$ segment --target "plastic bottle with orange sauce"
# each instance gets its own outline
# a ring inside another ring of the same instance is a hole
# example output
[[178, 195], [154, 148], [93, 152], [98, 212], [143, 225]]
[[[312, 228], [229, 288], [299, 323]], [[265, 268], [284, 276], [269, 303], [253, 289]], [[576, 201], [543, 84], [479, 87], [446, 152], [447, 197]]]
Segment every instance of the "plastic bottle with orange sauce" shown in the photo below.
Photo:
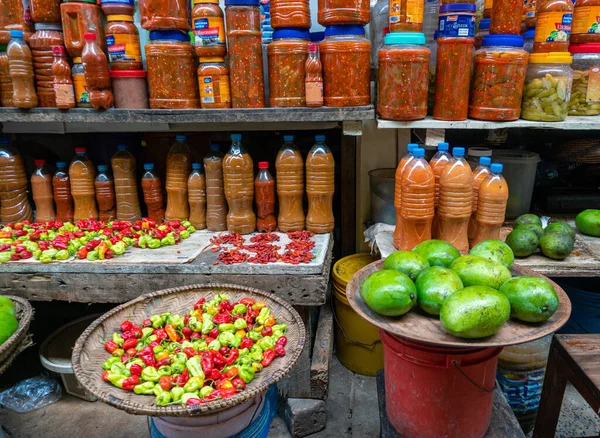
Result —
[[227, 230], [227, 215], [228, 209], [224, 191], [223, 170], [223, 160], [224, 154], [221, 152], [218, 144], [211, 144], [209, 152], [203, 161], [205, 170], [206, 190], [207, 216], [207, 227], [209, 231], [223, 231]]
[[171, 148], [167, 156], [166, 171], [166, 179], [167, 205], [165, 215], [165, 220], [185, 220], [189, 217], [188, 188], [188, 178], [191, 172], [192, 154], [185, 135], [177, 135], [175, 144]]
[[188, 179], [188, 198], [190, 207], [189, 222], [198, 230], [206, 229], [206, 188], [205, 175], [203, 171], [202, 163], [192, 163], [192, 171]]
[[325, 135], [315, 135], [315, 144], [308, 153], [306, 160], [306, 189], [308, 200], [308, 212], [306, 218], [306, 229], [317, 234], [332, 232], [334, 228], [334, 217], [332, 207], [333, 196], [335, 189], [334, 182], [335, 164], [333, 155], [325, 143]]
[[109, 172], [109, 169], [107, 165], [97, 165], [98, 173], [95, 180], [96, 199], [98, 204], [99, 216], [99, 221], [107, 222], [116, 218], [116, 211], [115, 207], [116, 205], [115, 186], [114, 181]]
[[64, 47], [60, 46], [53, 46], [54, 60], [52, 64], [52, 70], [56, 107], [60, 109], [67, 109], [75, 107], [75, 95], [70, 66], [66, 58], [66, 52]]
[[232, 145], [223, 160], [223, 173], [225, 193], [229, 208], [227, 216], [227, 228], [230, 233], [248, 234], [254, 232], [256, 228], [256, 217], [253, 210], [254, 192], [253, 160], [243, 147], [241, 141], [241, 134], [235, 133], [231, 135]]
[[0, 223], [5, 224], [29, 220], [33, 220], [33, 213], [27, 197], [27, 177], [24, 162], [17, 150], [9, 146], [7, 137], [0, 136]]
[[114, 98], [111, 89], [111, 84], [107, 57], [96, 41], [96, 33], [88, 32], [84, 34], [85, 44], [82, 54], [82, 61], [84, 69], [85, 78], [88, 86], [90, 103], [94, 109], [108, 109], [114, 105]]
[[478, 203], [479, 190], [482, 182], [490, 172], [491, 157], [484, 157], [479, 158], [479, 165], [473, 172], [473, 201], [471, 219], [470, 217], [468, 232], [468, 237], [471, 248], [473, 245], [473, 241], [476, 231], [476, 214]]
[[52, 177], [45, 165], [45, 160], [33, 160], [36, 168], [31, 177], [31, 184], [32, 196], [36, 207], [35, 216], [35, 222], [47, 222], [54, 221], [56, 217], [53, 194], [52, 183]]
[[305, 84], [306, 106], [309, 107], [323, 107], [323, 87], [322, 64], [319, 55], [319, 45], [315, 41], [308, 44], [308, 57], [305, 64]]
[[465, 148], [456, 146], [453, 150], [453, 157], [446, 166], [440, 178], [439, 219], [439, 239], [447, 241], [454, 246], [463, 254], [467, 254], [469, 249], [468, 234], [468, 225], [472, 210], [473, 188], [473, 177], [471, 168], [464, 158]]
[[9, 62], [7, 54], [7, 45], [0, 45], [0, 105], [3, 107], [13, 107], [13, 91], [12, 80], [10, 76], [10, 71]]
[[134, 222], [142, 218], [139, 202], [136, 172], [136, 159], [128, 150], [127, 145], [119, 145], [116, 153], [112, 156], [111, 161], [112, 169], [114, 176], [114, 181], [116, 196], [116, 217], [118, 221], [127, 221]]
[[271, 232], [275, 230], [277, 226], [275, 215], [275, 182], [272, 176], [268, 170], [269, 166], [268, 162], [258, 162], [259, 172], [255, 180], [255, 193], [257, 216], [257, 228], [258, 232]]
[[98, 213], [95, 196], [95, 181], [96, 173], [95, 168], [91, 160], [87, 157], [85, 148], [75, 148], [76, 155], [73, 159], [69, 167], [69, 175], [72, 195], [74, 203], [74, 221], [81, 220], [86, 220], [91, 218], [98, 219]]
[[494, 239], [499, 239], [500, 230], [505, 219], [505, 215], [509, 193], [508, 185], [502, 174], [503, 166], [499, 163], [493, 163], [490, 167], [491, 172], [483, 181], [480, 186], [477, 211], [476, 215], [477, 227], [476, 233], [473, 239], [473, 245], [485, 240]]
[[13, 87], [13, 106], [20, 108], [32, 108], [38, 106], [38, 98], [35, 90], [34, 79], [33, 64], [31, 51], [23, 39], [23, 32], [18, 30], [10, 30], [11, 39], [7, 49], [7, 54], [9, 61], [9, 69]]
[[403, 224], [401, 211], [402, 201], [402, 178], [403, 172], [408, 162], [414, 158], [413, 153], [414, 149], [418, 147], [418, 145], [414, 143], [409, 143], [407, 146], [407, 153], [400, 161], [396, 169], [395, 176], [394, 205], [396, 212], [396, 223], [394, 233], [394, 244], [397, 249], [399, 249], [401, 245], [403, 237]]
[[449, 144], [445, 142], [438, 142], [438, 150], [434, 156], [431, 159], [429, 163], [434, 173], [435, 181], [435, 190], [434, 203], [435, 211], [432, 226], [432, 238], [437, 238], [439, 230], [439, 224], [438, 209], [439, 201], [440, 181], [441, 175], [445, 167], [451, 158], [451, 154], [448, 152]]
[[63, 162], [57, 162], [56, 165], [57, 169], [52, 179], [53, 193], [56, 206], [56, 220], [64, 222], [73, 222], [74, 209], [73, 204], [73, 199], [71, 193], [70, 179], [67, 168], [67, 163]]
[[280, 231], [285, 232], [300, 231], [304, 230], [305, 224], [305, 217], [303, 209], [304, 185], [304, 162], [301, 153], [294, 143], [294, 135], [284, 135], [284, 143], [277, 155], [275, 163], [277, 180], [277, 192], [279, 203], [278, 225]]
[[535, 32], [533, 49], [535, 53], [554, 52], [568, 52], [574, 6], [572, 0], [539, 0], [536, 5], [537, 9], [536, 14], [537, 18]]
[[144, 163], [143, 167], [145, 171], [141, 182], [144, 199], [147, 209], [147, 217], [157, 222], [162, 221], [165, 216], [164, 200], [163, 195], [161, 181], [159, 177], [154, 170], [154, 163]]
[[104, 15], [100, 7], [93, 2], [93, 4], [82, 2], [65, 2], [60, 5], [65, 47], [67, 51], [72, 58], [81, 57], [85, 44], [84, 34], [88, 32], [95, 32], [97, 37], [96, 41], [102, 51], [107, 50], [104, 29]]

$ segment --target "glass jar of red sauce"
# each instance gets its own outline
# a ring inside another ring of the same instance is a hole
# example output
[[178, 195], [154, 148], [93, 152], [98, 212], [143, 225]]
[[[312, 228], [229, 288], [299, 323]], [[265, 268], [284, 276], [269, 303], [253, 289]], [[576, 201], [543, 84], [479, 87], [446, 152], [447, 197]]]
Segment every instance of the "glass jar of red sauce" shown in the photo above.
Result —
[[194, 0], [194, 6], [192, 10], [192, 24], [194, 35], [194, 42], [196, 53], [198, 57], [224, 57], [226, 53], [226, 48], [224, 24], [224, 15], [222, 9], [220, 8], [218, 0]]
[[270, 106], [275, 107], [301, 107], [306, 105], [305, 88], [305, 66], [308, 55], [308, 45], [310, 41], [310, 33], [307, 29], [281, 28], [273, 31], [273, 41], [267, 47], [269, 80]]
[[564, 52], [568, 52], [568, 48], [570, 39], [571, 27], [573, 19], [573, 4], [571, 0], [540, 0], [537, 5], [537, 11], [536, 29], [533, 49], [535, 53]]
[[574, 44], [591, 43], [595, 43], [600, 42], [600, 0], [579, 0], [575, 3], [573, 15], [570, 42]]
[[134, 0], [101, 0], [100, 4], [103, 12], [106, 16], [113, 15], [131, 15], [133, 16], [135, 8], [134, 5]]
[[139, 0], [140, 23], [143, 28], [149, 30], [177, 30], [190, 31], [188, 9], [188, 0]]
[[524, 42], [523, 37], [516, 35], [489, 35], [483, 38], [482, 48], [474, 54], [474, 72], [471, 86], [469, 110], [468, 117], [482, 120], [495, 121], [510, 121], [519, 119], [521, 109], [521, 102], [529, 55], [523, 48]]
[[107, 24], [105, 29], [109, 60], [109, 65], [111, 70], [139, 70], [143, 68], [139, 36], [139, 32], [133, 21], [133, 16], [129, 15], [109, 15], [107, 18]]
[[474, 46], [477, 51], [481, 47], [483, 39], [485, 36], [490, 34], [490, 20], [489, 18], [485, 18], [480, 21], [477, 33], [476, 33], [474, 38], [475, 38]]
[[370, 4], [369, 0], [318, 0], [318, 23], [323, 26], [327, 26], [347, 24], [347, 25], [354, 24], [367, 25], [370, 20]]
[[490, 33], [493, 34], [519, 34], [521, 30], [521, 26], [523, 11], [523, 0], [497, 0], [499, 1], [494, 1], [491, 14]]
[[61, 0], [31, 0], [31, 7], [30, 11], [31, 15], [31, 19], [36, 23], [59, 23], [61, 20], [60, 6]]
[[364, 28], [359, 25], [337, 25], [335, 26], [327, 26], [325, 30], [325, 39], [319, 44], [323, 69], [324, 95], [324, 105], [337, 107], [370, 105], [371, 101], [370, 90], [370, 53], [371, 45], [364, 35]]
[[226, 0], [227, 46], [228, 44], [232, 104], [232, 108], [261, 108], [265, 107], [264, 88], [262, 38], [260, 15], [259, 0]]
[[424, 33], [390, 33], [385, 36], [383, 48], [378, 53], [379, 68], [377, 113], [384, 119], [397, 120], [418, 120], [424, 118], [427, 114], [428, 76], [430, 51], [425, 45], [426, 40]]
[[163, 31], [150, 31], [150, 43], [145, 46], [148, 77], [148, 83], [150, 99], [150, 108], [157, 109], [176, 109], [199, 108], [200, 104], [196, 71], [196, 57], [188, 35], [180, 31], [161, 30]]
[[223, 57], [201, 57], [198, 69], [198, 79], [200, 95], [200, 100], [201, 108], [231, 108], [231, 101], [229, 71], [226, 65]]
[[81, 57], [84, 45], [85, 45], [84, 34], [90, 32], [96, 34], [96, 42], [103, 51], [106, 51], [106, 42], [104, 34], [104, 30], [103, 15], [100, 7], [94, 4], [69, 2], [60, 4], [65, 47], [72, 58]]
[[310, 10], [309, 0], [271, 0], [270, 5], [271, 25], [274, 29], [294, 27], [295, 28], [310, 29], [311, 25]]
[[389, 0], [389, 28], [390, 32], [422, 32], [423, 30], [424, 2], [421, 0]]

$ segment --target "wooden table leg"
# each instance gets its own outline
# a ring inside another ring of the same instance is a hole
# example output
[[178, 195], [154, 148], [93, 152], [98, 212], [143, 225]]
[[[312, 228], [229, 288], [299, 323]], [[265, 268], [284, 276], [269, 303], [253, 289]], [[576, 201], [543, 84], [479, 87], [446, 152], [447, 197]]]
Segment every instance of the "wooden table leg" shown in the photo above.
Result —
[[554, 437], [559, 417], [567, 381], [567, 373], [565, 368], [568, 366], [560, 355], [560, 353], [556, 345], [556, 339], [554, 337], [549, 354], [549, 358], [545, 376], [542, 394], [533, 435], [533, 438], [541, 438]]

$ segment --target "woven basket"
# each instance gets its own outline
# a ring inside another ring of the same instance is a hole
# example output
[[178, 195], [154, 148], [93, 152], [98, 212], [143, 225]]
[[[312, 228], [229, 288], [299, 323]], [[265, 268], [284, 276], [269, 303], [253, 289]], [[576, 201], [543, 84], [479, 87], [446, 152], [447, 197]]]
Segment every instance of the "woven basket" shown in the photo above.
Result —
[[[23, 343], [24, 340], [27, 336], [29, 326], [33, 317], [33, 309], [30, 303], [25, 299], [19, 297], [7, 295], [6, 297], [10, 299], [14, 304], [16, 317], [19, 324], [17, 331], [7, 340], [0, 346], [0, 369], [5, 368], [5, 362], [10, 358], [11, 363], [15, 356], [16, 357], [15, 353]], [[29, 343], [24, 349], [31, 345]]]
[[[252, 288], [227, 284], [206, 284], [172, 288], [143, 295], [110, 311], [92, 323], [82, 334], [77, 341], [73, 350], [72, 361], [74, 374], [81, 385], [103, 402], [132, 414], [154, 416], [191, 416], [212, 413], [229, 408], [256, 396], [278, 381], [287, 374], [297, 361], [305, 345], [305, 328], [300, 316], [289, 303], [275, 295]], [[104, 349], [104, 342], [112, 337], [112, 332], [118, 332], [120, 324], [127, 319], [139, 323], [154, 314], [168, 312], [179, 314], [186, 314], [200, 298], [210, 299], [217, 293], [227, 294], [232, 302], [248, 297], [265, 302], [279, 322], [288, 324], [286, 355], [275, 359], [270, 366], [257, 373], [254, 380], [241, 392], [232, 397], [220, 400], [211, 401], [201, 405], [185, 406], [176, 405], [161, 407], [156, 406], [154, 397], [136, 394], [122, 390], [102, 380], [102, 364], [110, 356]]]

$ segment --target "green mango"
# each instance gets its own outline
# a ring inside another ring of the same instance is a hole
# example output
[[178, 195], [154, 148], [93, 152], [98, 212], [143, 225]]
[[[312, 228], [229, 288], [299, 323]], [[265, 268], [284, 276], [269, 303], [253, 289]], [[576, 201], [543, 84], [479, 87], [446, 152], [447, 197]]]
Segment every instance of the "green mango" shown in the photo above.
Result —
[[499, 240], [486, 240], [479, 243], [472, 248], [469, 254], [483, 257], [489, 260], [497, 262], [502, 264], [509, 269], [511, 268], [514, 262], [514, 254], [510, 247], [505, 243]]
[[511, 316], [516, 319], [527, 322], [541, 322], [546, 320], [552, 316], [557, 310], [559, 303], [558, 297], [555, 290], [549, 282], [543, 278], [526, 276], [512, 278], [499, 289], [508, 299], [511, 305]]
[[461, 280], [455, 272], [447, 268], [439, 266], [433, 266], [422, 271], [417, 278], [415, 285], [417, 290], [417, 300], [419, 307], [427, 313], [434, 315], [439, 315], [442, 303], [451, 295], [455, 292], [462, 289], [463, 285]]
[[409, 277], [400, 271], [388, 269], [384, 269], [370, 274], [363, 282], [360, 287], [360, 295], [369, 307], [374, 311], [380, 314], [388, 316], [399, 316], [408, 312], [417, 302], [417, 296], [415, 284]]
[[459, 258], [453, 262], [450, 268], [460, 277], [465, 287], [480, 285], [490, 287], [494, 289], [499, 289], [505, 281], [509, 280], [512, 276], [509, 270], [503, 264], [489, 260], [480, 256], [468, 255]]
[[430, 265], [426, 259], [418, 253], [410, 251], [399, 250], [389, 255], [385, 260], [382, 266], [383, 269], [393, 269], [402, 272], [408, 276], [414, 281], [422, 270], [429, 267]]
[[2, 344], [14, 334], [18, 328], [18, 322], [14, 315], [4, 312], [0, 314], [0, 345]]
[[577, 215], [575, 220], [577, 228], [581, 233], [592, 236], [596, 237], [600, 237], [600, 210], [588, 209], [583, 211]]
[[452, 262], [460, 256], [460, 252], [451, 244], [445, 241], [433, 239], [422, 242], [412, 250], [425, 258], [431, 266], [438, 266], [449, 267]]

